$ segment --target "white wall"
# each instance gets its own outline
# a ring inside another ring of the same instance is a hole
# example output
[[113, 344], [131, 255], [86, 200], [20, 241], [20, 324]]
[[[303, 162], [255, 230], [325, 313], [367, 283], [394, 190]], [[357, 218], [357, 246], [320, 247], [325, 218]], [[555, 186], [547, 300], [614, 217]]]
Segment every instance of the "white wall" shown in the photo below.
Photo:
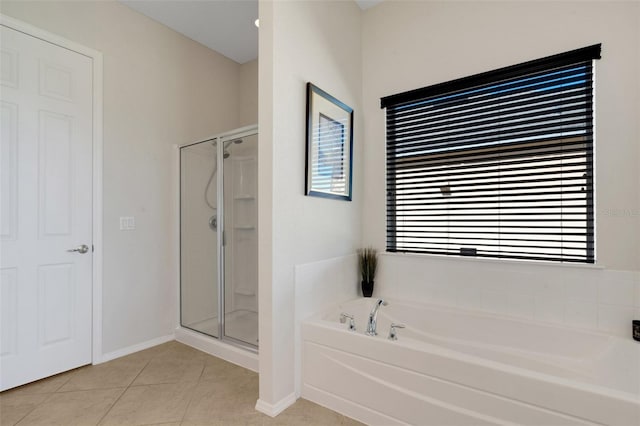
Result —
[[380, 97], [494, 69], [597, 43], [602, 43], [602, 60], [596, 62], [596, 153], [597, 231], [596, 239], [598, 263], [613, 269], [640, 271], [640, 190], [638, 185], [640, 173], [640, 105], [637, 100], [640, 89], [640, 49], [639, 2], [404, 2], [386, 1], [363, 14], [363, 90], [366, 121], [365, 140], [367, 195], [364, 210], [374, 213], [365, 217], [364, 233], [368, 241], [382, 248], [385, 240], [384, 141], [384, 111], [378, 107]]
[[640, 316], [640, 159], [640, 4], [634, 2], [431, 2], [387, 1], [363, 13], [363, 103], [365, 116], [364, 151], [365, 162], [364, 243], [385, 249], [385, 111], [379, 108], [381, 97], [458, 78], [602, 42], [602, 60], [596, 62], [596, 231], [597, 263], [602, 269], [448, 258], [393, 255], [382, 255], [376, 292], [390, 296], [400, 295], [530, 318], [543, 321], [561, 322], [629, 336], [631, 318]]
[[240, 65], [239, 98], [239, 127], [256, 124], [258, 121], [258, 59]]
[[[172, 166], [174, 152], [171, 145], [190, 142], [236, 127], [238, 123], [238, 104], [239, 65], [234, 62], [116, 2], [61, 2], [1, 1], [0, 12], [102, 52], [104, 56], [104, 227], [103, 352], [109, 353], [172, 333], [175, 323], [177, 305], [176, 294], [177, 243], [174, 230], [176, 222], [174, 203]], [[119, 216], [135, 216], [137, 230], [128, 232], [119, 232]]]
[[[294, 390], [294, 275], [295, 265], [351, 254], [361, 243], [362, 161], [361, 55], [361, 12], [354, 2], [300, 1], [260, 1], [260, 140], [259, 144], [260, 206], [259, 220], [260, 234], [260, 399], [258, 407], [265, 411], [279, 411], [281, 401], [291, 401]], [[349, 202], [304, 196], [306, 84], [309, 80], [353, 108], [355, 121], [354, 134], [353, 201]]]

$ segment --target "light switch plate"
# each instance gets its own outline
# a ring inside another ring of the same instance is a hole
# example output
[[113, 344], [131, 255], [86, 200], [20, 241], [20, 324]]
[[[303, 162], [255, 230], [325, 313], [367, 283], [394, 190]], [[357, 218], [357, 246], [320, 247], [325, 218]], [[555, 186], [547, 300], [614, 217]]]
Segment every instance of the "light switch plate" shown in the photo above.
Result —
[[134, 230], [135, 228], [135, 217], [120, 217], [120, 230]]

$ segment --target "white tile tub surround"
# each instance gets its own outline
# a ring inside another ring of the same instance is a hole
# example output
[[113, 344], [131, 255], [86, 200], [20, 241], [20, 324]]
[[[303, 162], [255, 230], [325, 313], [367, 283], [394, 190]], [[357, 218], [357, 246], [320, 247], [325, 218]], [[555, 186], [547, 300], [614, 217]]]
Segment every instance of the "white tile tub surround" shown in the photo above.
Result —
[[300, 397], [300, 341], [300, 325], [303, 320], [313, 315], [323, 311], [342, 302], [356, 298], [359, 294], [357, 262], [357, 256], [353, 254], [346, 256], [333, 258], [311, 263], [296, 265], [295, 270], [295, 382], [295, 391], [296, 397]]
[[640, 271], [617, 271], [594, 266], [576, 265], [555, 265], [547, 263], [458, 258], [426, 255], [413, 255], [384, 253], [380, 255], [379, 268], [374, 296], [385, 296], [426, 302], [482, 311], [600, 331], [614, 335], [630, 337], [631, 331], [631, 320], [640, 318]]
[[[391, 298], [378, 315], [378, 337], [365, 336], [363, 326], [354, 333], [338, 321], [340, 312], [346, 311], [355, 315], [356, 324], [364, 324], [373, 301], [360, 298], [336, 306], [303, 322], [302, 396], [369, 424], [433, 424], [466, 425], [472, 424], [573, 425], [602, 424], [628, 426], [640, 424], [640, 346], [633, 341], [604, 333], [533, 321]], [[400, 330], [397, 342], [386, 339], [391, 322], [403, 322], [407, 328]]]

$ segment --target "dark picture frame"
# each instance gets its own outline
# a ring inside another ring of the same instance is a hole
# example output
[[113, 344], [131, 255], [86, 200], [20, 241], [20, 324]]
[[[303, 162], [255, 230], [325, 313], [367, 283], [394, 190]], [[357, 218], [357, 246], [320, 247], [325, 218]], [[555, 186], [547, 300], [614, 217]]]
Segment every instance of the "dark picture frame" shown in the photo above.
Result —
[[305, 195], [351, 201], [352, 197], [352, 189], [353, 109], [308, 81], [307, 87], [306, 122], [306, 155], [305, 178]]

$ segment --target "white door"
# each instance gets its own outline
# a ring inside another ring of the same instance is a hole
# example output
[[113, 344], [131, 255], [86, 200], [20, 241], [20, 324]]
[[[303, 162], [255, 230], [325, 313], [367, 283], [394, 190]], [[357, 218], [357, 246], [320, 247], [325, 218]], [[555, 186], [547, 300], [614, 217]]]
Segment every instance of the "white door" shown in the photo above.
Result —
[[[80, 54], [4, 26], [0, 28], [1, 65], [0, 98], [1, 103], [0, 274], [1, 335], [0, 346], [0, 391], [83, 365], [91, 363], [92, 290], [92, 60]], [[84, 245], [88, 250], [70, 251]]]

